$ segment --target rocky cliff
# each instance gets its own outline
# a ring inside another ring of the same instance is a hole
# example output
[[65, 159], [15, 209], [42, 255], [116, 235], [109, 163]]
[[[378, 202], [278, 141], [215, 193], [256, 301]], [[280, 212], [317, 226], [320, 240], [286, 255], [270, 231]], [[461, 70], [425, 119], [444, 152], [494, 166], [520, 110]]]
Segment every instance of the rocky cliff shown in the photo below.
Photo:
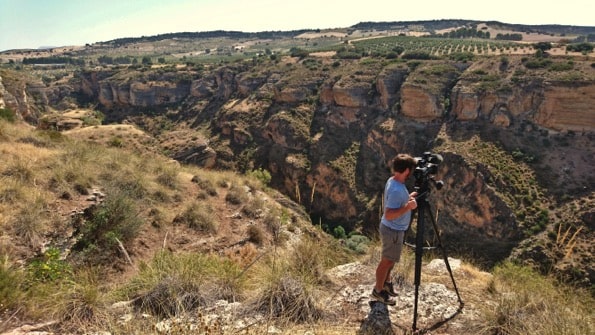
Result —
[[[71, 82], [72, 90], [95, 102], [110, 121], [130, 120], [145, 125], [147, 115], [164, 117], [173, 124], [184, 124], [196, 130], [193, 141], [187, 142], [182, 150], [168, 150], [178, 159], [209, 167], [248, 170], [263, 166], [272, 173], [272, 185], [302, 204], [315, 220], [332, 228], [337, 225], [373, 233], [378, 223], [383, 185], [389, 175], [388, 163], [397, 152], [408, 152], [416, 156], [425, 151], [436, 151], [445, 156], [437, 177], [445, 181], [445, 189], [432, 193], [431, 202], [439, 211], [440, 233], [452, 238], [458, 247], [496, 260], [507, 256], [515, 245], [527, 235], [546, 231], [546, 225], [555, 223], [555, 210], [561, 200], [552, 196], [555, 191], [573, 191], [572, 199], [591, 196], [594, 175], [590, 167], [595, 161], [592, 138], [595, 126], [595, 71], [589, 61], [574, 59], [572, 69], [554, 73], [525, 67], [523, 58], [511, 58], [506, 60], [484, 59], [472, 62], [438, 61], [389, 62], [381, 60], [337, 60], [323, 58], [287, 59], [259, 64], [236, 64], [198, 71], [186, 68], [171, 72], [160, 70], [108, 70], [83, 72]], [[26, 116], [31, 105], [25, 98], [37, 92], [53, 92], [58, 89], [51, 85], [41, 90], [31, 86], [0, 89], [4, 104]], [[529, 165], [538, 170], [534, 176], [521, 168], [518, 174], [506, 170]], [[573, 161], [574, 169], [556, 170], [566, 158]], [[586, 181], [586, 185], [562, 182], [566, 178]], [[51, 98], [38, 103], [59, 106]], [[588, 238], [594, 233], [583, 229], [581, 236]], [[543, 147], [559, 154], [548, 156]], [[158, 136], [168, 131], [161, 126]], [[574, 147], [578, 142], [587, 144], [583, 147]]]

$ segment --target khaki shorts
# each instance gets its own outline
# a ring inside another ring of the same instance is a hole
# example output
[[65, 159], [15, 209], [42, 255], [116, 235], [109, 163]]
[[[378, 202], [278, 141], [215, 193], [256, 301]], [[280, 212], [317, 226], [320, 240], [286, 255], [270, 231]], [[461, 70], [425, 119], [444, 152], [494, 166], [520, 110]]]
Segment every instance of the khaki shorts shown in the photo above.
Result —
[[380, 223], [380, 234], [382, 245], [382, 252], [381, 256], [391, 261], [396, 263], [400, 261], [400, 257], [401, 255], [404, 238], [404, 231], [400, 231], [394, 230]]

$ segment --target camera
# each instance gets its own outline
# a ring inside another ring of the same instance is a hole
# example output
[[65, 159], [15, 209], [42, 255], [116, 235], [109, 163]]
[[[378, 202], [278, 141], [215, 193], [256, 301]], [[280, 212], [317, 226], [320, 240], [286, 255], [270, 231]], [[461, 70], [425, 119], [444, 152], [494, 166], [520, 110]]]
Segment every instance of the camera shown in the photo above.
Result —
[[413, 174], [416, 179], [419, 179], [429, 175], [436, 175], [438, 166], [442, 161], [443, 159], [441, 155], [437, 154], [433, 154], [430, 152], [425, 152], [421, 157], [416, 157], [415, 159], [417, 163]]
[[[415, 159], [417, 163], [415, 168], [413, 172], [413, 176], [415, 177], [415, 182], [416, 186], [420, 187], [427, 181], [433, 178], [428, 178], [428, 176], [432, 176], [436, 174], [439, 165], [443, 160], [442, 156], [438, 154], [434, 154], [430, 152], [424, 152], [421, 157], [416, 157]], [[435, 185], [439, 188], [443, 185]]]

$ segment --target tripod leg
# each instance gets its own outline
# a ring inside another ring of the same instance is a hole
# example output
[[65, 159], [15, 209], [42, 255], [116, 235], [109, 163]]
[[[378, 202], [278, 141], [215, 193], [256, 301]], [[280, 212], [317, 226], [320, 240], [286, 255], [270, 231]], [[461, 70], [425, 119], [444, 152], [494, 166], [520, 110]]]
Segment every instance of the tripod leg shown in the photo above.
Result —
[[424, 208], [427, 204], [423, 201], [418, 203], [417, 214], [417, 224], [416, 235], [415, 258], [415, 264], [414, 281], [415, 289], [414, 302], [413, 323], [412, 328], [414, 332], [417, 330], [416, 325], [417, 323], [418, 309], [419, 287], [421, 283], [421, 271], [423, 254], [424, 234]]
[[464, 304], [460, 296], [454, 277], [448, 260], [448, 256], [445, 249], [442, 244], [440, 236], [438, 232], [438, 228], [434, 217], [428, 207], [428, 211], [427, 211], [430, 217], [438, 243], [438, 245], [442, 253], [446, 267], [452, 281], [458, 300], [462, 307], [463, 303]]

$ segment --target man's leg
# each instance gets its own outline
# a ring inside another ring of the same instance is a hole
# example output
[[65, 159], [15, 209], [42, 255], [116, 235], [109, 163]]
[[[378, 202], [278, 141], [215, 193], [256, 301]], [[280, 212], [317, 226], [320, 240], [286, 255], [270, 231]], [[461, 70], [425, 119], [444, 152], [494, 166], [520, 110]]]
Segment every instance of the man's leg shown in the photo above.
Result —
[[390, 275], [390, 273], [395, 263], [383, 257], [382, 258], [376, 270], [376, 281], [375, 288], [377, 292], [383, 291], [384, 283]]
[[395, 263], [393, 261], [392, 264], [388, 271], [387, 272], [385, 277], [384, 282], [390, 282], [390, 279], [391, 273], [394, 267]]

